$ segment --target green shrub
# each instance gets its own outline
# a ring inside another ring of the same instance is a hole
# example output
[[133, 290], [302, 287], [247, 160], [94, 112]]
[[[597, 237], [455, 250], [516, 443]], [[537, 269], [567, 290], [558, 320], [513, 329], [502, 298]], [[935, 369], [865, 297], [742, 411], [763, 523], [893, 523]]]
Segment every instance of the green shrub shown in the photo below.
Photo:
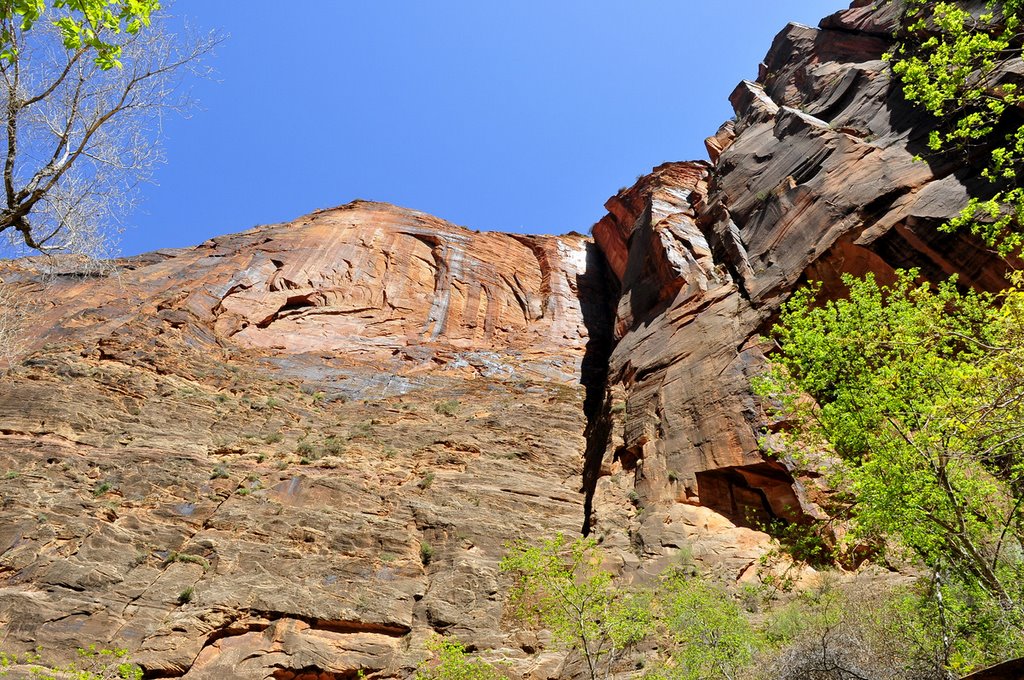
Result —
[[752, 665], [756, 654], [762, 643], [758, 635], [737, 605], [726, 591], [698, 577], [693, 577], [680, 570], [674, 570], [665, 575], [655, 597], [662, 634], [669, 643], [661, 647], [667, 651], [664, 658], [647, 674], [648, 678], [679, 680], [699, 680], [714, 678], [741, 678]]
[[451, 399], [453, 400], [448, 400], [435, 404], [434, 409], [436, 413], [450, 417], [454, 416], [458, 411], [461, 403], [457, 400]]
[[568, 652], [579, 653], [585, 662], [591, 679], [608, 676], [615, 662], [653, 631], [651, 600], [648, 593], [615, 587], [610, 573], [601, 567], [602, 557], [594, 539], [578, 538], [570, 543], [560, 534], [538, 546], [518, 542], [512, 545], [500, 565], [501, 570], [512, 575], [514, 582], [510, 595], [510, 611], [521, 621], [538, 623], [551, 632], [555, 644]]
[[420, 543], [420, 556], [422, 564], [425, 566], [429, 565], [432, 560], [434, 555], [434, 551], [431, 545], [428, 542], [424, 541]]
[[453, 638], [446, 638], [437, 636], [427, 642], [426, 647], [434, 653], [434, 658], [419, 664], [413, 680], [502, 680], [503, 676], [491, 665], [481, 660], [469, 658], [463, 645]]
[[44, 664], [40, 655], [32, 653], [27, 653], [20, 655], [0, 652], [0, 675], [6, 675], [11, 667], [17, 665], [29, 665], [31, 676], [43, 680], [142, 680], [143, 674], [141, 667], [129, 661], [127, 649], [97, 649], [94, 644], [88, 648], [77, 649], [78, 661], [64, 665], [56, 665]]
[[196, 564], [202, 567], [204, 571], [208, 571], [211, 567], [210, 563], [204, 557], [197, 555], [172, 551], [164, 561], [165, 566], [172, 563], [177, 562]]

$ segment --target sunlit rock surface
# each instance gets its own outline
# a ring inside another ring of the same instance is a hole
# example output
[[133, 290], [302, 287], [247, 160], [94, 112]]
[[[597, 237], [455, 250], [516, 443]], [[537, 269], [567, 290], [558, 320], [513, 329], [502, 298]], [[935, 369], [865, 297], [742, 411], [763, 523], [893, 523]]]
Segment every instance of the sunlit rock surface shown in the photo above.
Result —
[[741, 82], [730, 97], [737, 116], [706, 141], [713, 162], [668, 163], [607, 201], [608, 215], [595, 225], [594, 235], [620, 288], [614, 320], [615, 345], [607, 364], [608, 375], [602, 403], [591, 410], [585, 480], [590, 526], [600, 534], [624, 522], [616, 509], [602, 510], [607, 495], [616, 498], [623, 487], [634, 488], [645, 519], [631, 521], [630, 539], [647, 559], [662, 556], [680, 503], [702, 505], [750, 527], [774, 518], [796, 519], [821, 513], [814, 501], [821, 489], [793, 479], [789, 463], [763, 456], [761, 440], [770, 424], [750, 389], [751, 378], [763, 370], [766, 346], [758, 338], [768, 332], [782, 302], [806, 280], [822, 281], [826, 294], [841, 294], [840, 273], [873, 274], [881, 281], [891, 280], [894, 267], [918, 267], [923, 276], [935, 280], [956, 273], [963, 284], [994, 291], [1004, 285], [1006, 265], [968, 235], [939, 233], [937, 227], [958, 213], [979, 180], [977, 170], [957, 162], [927, 163], [914, 158], [924, 152], [931, 121], [905, 103], [881, 56], [889, 47], [900, 4], [859, 3], [822, 21], [820, 29], [791, 24], [778, 35], [762, 66], [759, 82]]
[[813, 28], [791, 25], [778, 35], [755, 82], [741, 82], [731, 97], [737, 115], [706, 141], [711, 162], [666, 163], [607, 201], [608, 214], [588, 237], [483, 234], [410, 210], [362, 201], [178, 250], [159, 251], [120, 262], [117, 271], [92, 275], [73, 260], [22, 260], [0, 266], [0, 276], [26, 312], [23, 363], [0, 383], [0, 627], [6, 652], [42, 648], [58, 662], [89, 644], [128, 648], [150, 677], [322, 679], [407, 676], [425, 654], [423, 643], [434, 632], [449, 633], [527, 678], [575, 673], [543, 649], [544, 636], [522, 631], [502, 615], [506, 582], [497, 567], [508, 541], [586, 532], [602, 541], [611, 567], [628, 579], [648, 579], [684, 556], [725, 581], [756, 583], [770, 545], [759, 523], [819, 513], [820, 486], [761, 450], [767, 419], [749, 384], [765, 363], [761, 340], [787, 296], [809, 278], [838, 295], [840, 272], [890, 277], [894, 267], [916, 266], [930, 279], [957, 273], [967, 286], [1001, 287], [1003, 265], [968, 237], [934, 229], [957, 212], [979, 179], [968, 166], [919, 162], [929, 124], [903, 102], [883, 62], [897, 6], [859, 1]]
[[583, 519], [580, 479], [585, 425], [581, 377], [589, 346], [608, 329], [605, 262], [585, 236], [537, 237], [474, 232], [410, 210], [361, 202], [211, 241], [194, 248], [153, 253], [125, 261], [116, 276], [81, 276], [74, 262], [19, 261], [2, 272], [27, 305], [28, 361], [0, 385], [0, 610], [5, 648], [15, 652], [39, 644], [59, 655], [90, 644], [128, 648], [153, 677], [299, 677], [315, 668], [320, 677], [351, 677], [356, 672], [406, 674], [424, 654], [422, 641], [435, 630], [517, 661], [525, 673], [534, 663], [503, 627], [498, 562], [509, 540], [579, 532]]

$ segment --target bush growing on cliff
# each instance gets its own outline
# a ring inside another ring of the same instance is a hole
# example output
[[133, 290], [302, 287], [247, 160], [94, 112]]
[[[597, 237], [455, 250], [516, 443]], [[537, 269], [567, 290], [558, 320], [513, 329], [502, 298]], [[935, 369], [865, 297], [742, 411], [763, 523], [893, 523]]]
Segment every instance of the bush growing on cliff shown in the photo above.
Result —
[[439, 414], [451, 417], [456, 415], [460, 407], [460, 401], [453, 399], [436, 403], [434, 407], [434, 411]]
[[908, 99], [934, 115], [936, 127], [930, 134], [929, 147], [934, 153], [959, 153], [967, 163], [977, 162], [978, 150], [986, 147], [983, 176], [992, 182], [987, 196], [972, 198], [959, 217], [944, 227], [948, 229], [968, 227], [1002, 254], [1019, 253], [1024, 243], [1024, 190], [1019, 179], [1024, 176], [1024, 126], [1019, 108], [1024, 102], [1024, 92], [1011, 76], [1014, 62], [1021, 57], [1024, 4], [1021, 0], [988, 0], [988, 12], [979, 14], [957, 2], [931, 2], [924, 0], [907, 0], [896, 47], [888, 57]]
[[[751, 616], [742, 610], [734, 593], [702, 576], [695, 566], [671, 568], [650, 586], [622, 587], [602, 565], [602, 553], [593, 541], [558, 536], [535, 545], [515, 543], [501, 565], [515, 580], [509, 595], [510, 613], [519, 620], [551, 631], [553, 644], [567, 652], [566, 663], [577, 655], [592, 680], [630, 671], [643, 680], [808, 680], [946, 680], [1011, 653], [1018, 639], [995, 627], [969, 628], [983, 620], [958, 614], [964, 598], [949, 597], [940, 616], [932, 582], [925, 579], [909, 588], [867, 576], [852, 582], [822, 573], [818, 584]], [[947, 622], [960, 627], [951, 634]]]
[[[512, 612], [521, 620], [537, 624], [550, 631], [556, 644], [567, 652], [579, 654], [591, 679], [608, 677], [631, 659], [642, 645], [656, 646], [657, 651], [647, 650], [646, 656], [654, 655], [654, 663], [643, 676], [651, 680], [702, 680], [739, 678], [751, 666], [762, 640], [729, 593], [696, 575], [692, 569], [671, 569], [654, 587], [628, 588], [615, 583], [610, 572], [602, 568], [602, 554], [593, 540], [580, 538], [570, 542], [561, 534], [538, 545], [514, 544], [500, 567], [515, 578], [510, 597]], [[635, 661], [646, 664], [639, 655]]]
[[6, 675], [14, 666], [25, 666], [32, 677], [42, 680], [60, 680], [64, 679], [83, 680], [141, 680], [143, 676], [142, 668], [128, 660], [128, 651], [121, 649], [99, 649], [93, 645], [85, 649], [81, 648], [77, 650], [78, 661], [64, 665], [52, 665], [43, 663], [40, 655], [31, 653], [18, 655], [0, 652], [0, 675]]
[[504, 677], [493, 666], [482, 660], [468, 657], [465, 648], [460, 642], [451, 638], [436, 636], [426, 643], [427, 649], [434, 653], [434, 658], [426, 661], [419, 665], [414, 676], [414, 680], [498, 680]]
[[655, 593], [654, 615], [657, 620], [663, 658], [646, 677], [650, 680], [703, 680], [740, 678], [752, 664], [756, 653], [762, 646], [761, 640], [737, 604], [725, 590], [680, 569], [672, 571], [665, 575]]
[[552, 633], [554, 643], [563, 649], [580, 655], [592, 680], [607, 676], [618, 661], [653, 631], [649, 594], [615, 587], [611, 573], [601, 567], [602, 558], [594, 539], [578, 538], [570, 543], [562, 533], [535, 546], [520, 542], [512, 545], [500, 566], [501, 570], [512, 575], [514, 583], [508, 597], [512, 613], [522, 621], [538, 624]]

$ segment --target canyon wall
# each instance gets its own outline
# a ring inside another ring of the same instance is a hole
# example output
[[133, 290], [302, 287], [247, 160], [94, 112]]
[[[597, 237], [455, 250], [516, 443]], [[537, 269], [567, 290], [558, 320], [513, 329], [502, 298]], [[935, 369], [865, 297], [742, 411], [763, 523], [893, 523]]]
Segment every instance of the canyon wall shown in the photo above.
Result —
[[21, 260], [5, 268], [2, 277], [25, 311], [27, 357], [0, 385], [0, 648], [13, 653], [42, 646], [45, 658], [65, 659], [88, 644], [128, 648], [150, 677], [344, 677], [407, 674], [424, 657], [426, 636], [444, 631], [529, 669], [554, 669], [555, 657], [529, 655], [536, 637], [511, 637], [502, 627], [502, 584], [497, 566], [509, 540], [578, 533], [583, 519], [580, 477], [585, 422], [581, 378], [595, 345], [605, 346], [607, 279], [603, 260], [589, 238], [481, 234], [411, 210], [359, 202], [289, 222], [217, 238], [194, 248], [157, 252], [123, 261], [115, 276], [83, 273], [76, 261]]
[[[666, 163], [607, 201], [608, 214], [592, 230], [619, 287], [604, 399], [590, 419], [584, 482], [590, 530], [602, 535], [628, 521], [630, 542], [654, 562], [693, 534], [680, 520], [697, 504], [749, 527], [778, 518], [791, 522], [822, 514], [814, 500], [820, 490], [785, 461], [763, 455], [763, 440], [771, 425], [751, 390], [751, 378], [764, 369], [767, 334], [783, 300], [807, 280], [822, 281], [825, 294], [841, 294], [840, 273], [873, 274], [884, 283], [896, 268], [916, 267], [932, 281], [957, 273], [961, 284], [994, 291], [1005, 285], [1006, 264], [965, 233], [942, 234], [936, 227], [958, 214], [979, 179], [977, 168], [956, 159], [921, 161], [932, 120], [906, 103], [882, 56], [890, 47], [901, 4], [859, 2], [823, 20], [819, 28], [791, 24], [777, 36], [761, 67], [758, 82], [741, 82], [730, 96], [736, 116], [705, 142], [712, 162]], [[623, 489], [631, 489], [645, 513], [626, 519], [617, 510]]]
[[526, 676], [547, 679], [563, 672], [559, 655], [540, 652], [545, 639], [503, 619], [500, 560], [508, 541], [584, 532], [601, 540], [613, 568], [629, 579], [646, 579], [686, 554], [726, 580], [755, 581], [769, 538], [752, 527], [766, 519], [794, 520], [820, 513], [814, 481], [761, 451], [767, 420], [749, 382], [765, 365], [765, 334], [789, 293], [811, 278], [839, 295], [838, 274], [873, 272], [884, 281], [896, 267], [918, 266], [927, 278], [957, 273], [965, 286], [1000, 288], [1004, 265], [965, 234], [941, 234], [935, 227], [956, 214], [979, 177], [961, 162], [919, 161], [930, 122], [904, 103], [883, 61], [899, 6], [859, 1], [813, 28], [791, 24], [777, 36], [755, 82], [741, 82], [731, 97], [737, 116], [706, 141], [711, 162], [665, 163], [613, 197], [591, 237], [485, 234], [386, 204], [358, 202], [178, 250], [159, 251], [119, 262], [116, 271], [97, 274], [73, 260], [28, 259], [2, 265], [0, 277], [24, 310], [24, 359], [0, 384], [0, 649], [20, 652], [40, 645], [58, 661], [87, 644], [128, 648], [150, 677], [338, 678], [406, 676], [425, 655], [423, 643], [434, 632], [448, 633]]

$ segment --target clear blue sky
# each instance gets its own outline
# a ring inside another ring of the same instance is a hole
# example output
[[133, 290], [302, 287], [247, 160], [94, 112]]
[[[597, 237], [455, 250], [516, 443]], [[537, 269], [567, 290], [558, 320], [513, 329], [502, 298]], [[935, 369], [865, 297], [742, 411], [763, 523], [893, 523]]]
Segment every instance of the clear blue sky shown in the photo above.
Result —
[[142, 186], [143, 205], [130, 218], [120, 246], [125, 254], [198, 243], [212, 236], [281, 221], [360, 198], [392, 202], [478, 229], [540, 233], [584, 232], [602, 215], [605, 198], [662, 161], [706, 158], [702, 140], [733, 114], [726, 98], [740, 79], [753, 77], [775, 34], [790, 20], [815, 26], [820, 18], [848, 5], [844, 0], [436, 0], [318, 0], [294, 4], [273, 0], [177, 0], [173, 10], [202, 28], [216, 28], [229, 36], [214, 56], [215, 80], [195, 82], [193, 93], [200, 104], [188, 120], [173, 116], [165, 121], [167, 164], [156, 169], [155, 185]]

